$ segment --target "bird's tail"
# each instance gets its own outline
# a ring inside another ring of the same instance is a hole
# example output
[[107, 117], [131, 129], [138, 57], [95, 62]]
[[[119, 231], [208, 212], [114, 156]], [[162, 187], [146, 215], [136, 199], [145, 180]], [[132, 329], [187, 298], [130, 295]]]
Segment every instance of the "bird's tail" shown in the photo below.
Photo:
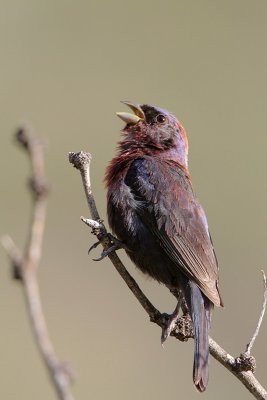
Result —
[[188, 284], [190, 289], [187, 293], [187, 299], [194, 329], [194, 355], [193, 378], [194, 383], [198, 391], [203, 392], [207, 387], [209, 376], [209, 334], [211, 313], [213, 305], [201, 291], [195, 283], [190, 280]]

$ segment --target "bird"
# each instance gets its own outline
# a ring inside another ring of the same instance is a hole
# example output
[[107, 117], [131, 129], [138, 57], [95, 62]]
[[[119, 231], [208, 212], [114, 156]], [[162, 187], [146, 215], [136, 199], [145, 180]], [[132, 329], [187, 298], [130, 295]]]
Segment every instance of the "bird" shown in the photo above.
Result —
[[185, 129], [172, 113], [155, 106], [124, 101], [125, 105], [129, 107], [131, 112], [118, 112], [117, 116], [126, 124], [122, 131], [122, 139], [118, 144], [118, 152], [108, 165], [105, 177], [107, 192], [107, 214], [110, 227], [137, 268], [171, 290], [177, 290], [180, 294], [177, 305], [167, 324], [167, 328], [162, 331], [162, 343], [167, 339], [178, 317], [182, 299], [186, 304], [193, 324], [194, 346], [193, 381], [197, 390], [203, 392], [208, 385], [209, 373], [209, 334], [212, 310], [214, 306], [223, 307], [218, 285], [218, 264], [205, 213], [193, 189], [188, 167], [188, 141]]

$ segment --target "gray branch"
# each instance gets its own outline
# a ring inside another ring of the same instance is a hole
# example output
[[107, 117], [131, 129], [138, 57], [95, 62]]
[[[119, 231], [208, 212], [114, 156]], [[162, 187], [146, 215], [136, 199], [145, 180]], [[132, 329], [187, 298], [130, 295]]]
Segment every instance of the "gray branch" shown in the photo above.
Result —
[[16, 133], [16, 138], [20, 145], [25, 148], [30, 158], [32, 170], [32, 177], [30, 181], [30, 185], [33, 197], [33, 208], [32, 219], [28, 241], [24, 254], [21, 253], [9, 236], [4, 236], [1, 241], [5, 249], [13, 267], [13, 272], [14, 278], [19, 280], [22, 284], [24, 292], [26, 304], [37, 346], [49, 373], [53, 384], [60, 400], [74, 400], [70, 390], [70, 384], [72, 381], [72, 375], [68, 366], [58, 360], [51, 341], [49, 335], [42, 307], [37, 276], [37, 270], [41, 256], [47, 204], [47, 196], [49, 191], [49, 187], [46, 181], [44, 171], [44, 146], [40, 141], [32, 136], [28, 129], [22, 128]]

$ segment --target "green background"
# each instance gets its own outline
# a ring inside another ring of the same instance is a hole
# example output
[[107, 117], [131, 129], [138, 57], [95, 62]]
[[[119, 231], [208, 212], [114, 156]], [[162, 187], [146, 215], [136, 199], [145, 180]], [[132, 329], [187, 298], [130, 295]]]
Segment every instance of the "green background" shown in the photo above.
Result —
[[[160, 329], [152, 324], [108, 260], [96, 264], [91, 259], [99, 255], [98, 249], [88, 257], [87, 248], [96, 240], [78, 218], [88, 213], [79, 175], [68, 163], [67, 152], [83, 150], [93, 153], [92, 176], [94, 192], [101, 215], [106, 221], [103, 177], [106, 166], [114, 154], [122, 123], [113, 112], [127, 110], [119, 101], [127, 100], [158, 105], [175, 113], [187, 130], [190, 146], [189, 161], [194, 187], [206, 211], [220, 264], [220, 285], [225, 305], [225, 310], [215, 309], [211, 335], [234, 356], [241, 353], [255, 328], [262, 302], [262, 268], [267, 271], [266, 228], [267, 224], [266, 211], [267, 196], [266, 177], [267, 120], [266, 115], [267, 93], [267, 4], [265, 0], [208, 1], [82, 1], [0, 0], [0, 102], [1, 188], [0, 233], [10, 233], [21, 249], [26, 241], [31, 205], [26, 183], [29, 176], [28, 159], [14, 143], [12, 135], [19, 124], [27, 120], [47, 143], [46, 172], [53, 189], [50, 197], [43, 252], [39, 273], [40, 286], [45, 313], [54, 345], [60, 358], [69, 361], [77, 376], [73, 389], [76, 399], [200, 399], [192, 383], [192, 341], [183, 344], [170, 338], [163, 350], [160, 344]], [[6, 256], [0, 249], [0, 315], [1, 323], [0, 346], [0, 397], [4, 399], [54, 399], [55, 395], [33, 341], [20, 285], [12, 280]], [[202, 399], [248, 399], [252, 397], [235, 378], [211, 358], [209, 387]], [[160, 310], [170, 312], [176, 303], [166, 289], [142, 276], [120, 250], [120, 255], [147, 295]], [[257, 359], [257, 376], [263, 385], [267, 385], [266, 317], [253, 351]]]

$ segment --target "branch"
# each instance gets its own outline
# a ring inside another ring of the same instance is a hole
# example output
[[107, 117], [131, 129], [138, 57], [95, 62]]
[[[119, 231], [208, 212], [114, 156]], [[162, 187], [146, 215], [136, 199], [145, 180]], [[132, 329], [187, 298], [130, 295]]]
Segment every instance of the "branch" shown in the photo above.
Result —
[[267, 282], [265, 273], [262, 269], [263, 278], [264, 290], [264, 295], [262, 309], [259, 318], [257, 326], [255, 331], [250, 341], [247, 345], [245, 353], [247, 353], [249, 356], [251, 352], [251, 351], [257, 336], [258, 336], [260, 328], [262, 323], [266, 308], [267, 298]]
[[[92, 192], [90, 180], [90, 165], [92, 157], [89, 153], [82, 152], [78, 153], [71, 152], [69, 155], [69, 162], [80, 171], [88, 204], [89, 209], [92, 219], [81, 218], [84, 222], [92, 228], [92, 233], [95, 234], [105, 250], [113, 245], [112, 236], [107, 232], [102, 220], [100, 219]], [[243, 366], [240, 368], [235, 358], [228, 353], [222, 348], [210, 337], [209, 342], [210, 354], [234, 375], [238, 378], [249, 391], [253, 394], [256, 399], [267, 400], [267, 393], [255, 377], [252, 370], [246, 371], [242, 370]], [[128, 272], [115, 252], [107, 254], [109, 258], [127, 285], [149, 316], [151, 321], [155, 323], [161, 327], [165, 327], [167, 322], [167, 315], [159, 312], [144, 294], [136, 282]], [[180, 340], [184, 341], [193, 336], [191, 322], [184, 317], [180, 317], [177, 322], [176, 325], [170, 335]], [[97, 244], [92, 247], [96, 247]]]
[[27, 152], [31, 161], [32, 175], [30, 182], [30, 186], [33, 197], [33, 209], [31, 226], [29, 236], [24, 256], [18, 249], [11, 238], [8, 236], [4, 236], [1, 241], [5, 249], [13, 267], [13, 277], [21, 282], [23, 287], [26, 303], [29, 313], [31, 323], [37, 346], [50, 375], [53, 384], [60, 400], [73, 400], [69, 387], [72, 380], [72, 376], [71, 372], [67, 366], [60, 362], [56, 356], [52, 343], [50, 339], [43, 312], [37, 278], [37, 270], [41, 255], [47, 204], [47, 196], [49, 191], [49, 187], [46, 181], [44, 171], [44, 151], [43, 144], [37, 139], [32, 136], [28, 129], [22, 128], [17, 131], [16, 138], [18, 142]]

